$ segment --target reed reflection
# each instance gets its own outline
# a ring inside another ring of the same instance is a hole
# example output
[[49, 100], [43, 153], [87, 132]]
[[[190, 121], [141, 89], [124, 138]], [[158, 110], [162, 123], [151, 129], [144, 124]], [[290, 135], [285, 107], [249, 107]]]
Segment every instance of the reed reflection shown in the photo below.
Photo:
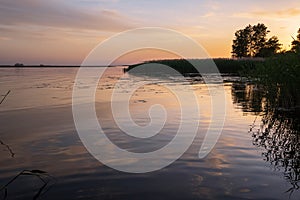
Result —
[[299, 97], [292, 87], [280, 87], [280, 85], [275, 86], [272, 84], [267, 85], [244, 83], [233, 83], [232, 90], [233, 102], [242, 108], [243, 112], [251, 112], [257, 115], [262, 115], [262, 120], [260, 124], [254, 121], [250, 128], [249, 132], [252, 136], [253, 140], [253, 144], [262, 150], [262, 155], [264, 160], [267, 161], [274, 170], [283, 172], [284, 179], [292, 185], [287, 191], [291, 196], [294, 191], [299, 189], [300, 175], [300, 150], [299, 115]]

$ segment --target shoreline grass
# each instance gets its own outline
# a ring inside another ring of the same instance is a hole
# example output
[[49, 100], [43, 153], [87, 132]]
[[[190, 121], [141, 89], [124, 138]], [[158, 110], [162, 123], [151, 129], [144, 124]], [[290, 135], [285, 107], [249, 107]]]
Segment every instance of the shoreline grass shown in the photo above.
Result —
[[201, 70], [203, 65], [203, 71], [200, 72], [207, 73], [215, 72], [214, 70], [210, 71], [209, 67], [205, 67], [206, 64], [211, 65], [213, 60], [214, 63], [217, 67], [220, 73], [235, 74], [239, 75], [242, 70], [246, 67], [254, 67], [258, 63], [264, 62], [264, 59], [260, 58], [246, 58], [242, 59], [222, 58], [215, 58], [213, 59], [172, 59], [156, 60], [152, 60], [139, 63], [131, 65], [130, 64], [126, 70], [125, 68], [125, 72], [129, 72], [136, 67], [145, 64], [160, 64], [168, 66], [174, 69], [183, 75], [188, 76], [190, 75], [188, 74], [199, 74], [199, 72], [194, 66], [195, 62], [198, 68], [200, 66]]

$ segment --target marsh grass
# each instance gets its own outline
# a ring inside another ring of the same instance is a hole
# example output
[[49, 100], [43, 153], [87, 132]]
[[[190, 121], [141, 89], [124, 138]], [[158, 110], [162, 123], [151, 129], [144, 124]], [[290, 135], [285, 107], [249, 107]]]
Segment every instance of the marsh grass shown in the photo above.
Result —
[[245, 65], [243, 69], [242, 74], [248, 78], [248, 83], [241, 83], [241, 85], [233, 86], [233, 96], [240, 105], [247, 111], [255, 111], [257, 115], [262, 115], [262, 122], [258, 128], [255, 121], [250, 127], [249, 133], [253, 136], [253, 144], [262, 150], [262, 156], [265, 161], [269, 163], [272, 168], [277, 171], [282, 171], [284, 179], [290, 183], [291, 187], [286, 192], [291, 196], [297, 190], [299, 190], [300, 174], [300, 120], [299, 116], [300, 100], [300, 93], [299, 89], [300, 83], [300, 58], [299, 54], [291, 53], [286, 53], [265, 60], [264, 62], [256, 63], [254, 67]]
[[270, 103], [271, 103], [273, 108], [284, 110], [299, 110], [300, 106], [300, 78], [300, 55], [293, 53], [288, 53], [269, 58], [263, 62], [259, 63], [255, 63], [254, 67], [244, 66], [242, 74], [247, 77], [253, 82], [263, 87], [265, 91], [265, 95]]
[[10, 185], [15, 182], [22, 176], [30, 176], [38, 178], [41, 182], [41, 184], [37, 191], [32, 198], [34, 200], [38, 199], [39, 198], [47, 192], [49, 191], [49, 190], [53, 185], [56, 179], [46, 172], [41, 170], [23, 170], [13, 178], [10, 181], [0, 188], [0, 191], [4, 191], [4, 195], [3, 198], [4, 200], [7, 199], [8, 195], [8, 190]]
[[[4, 185], [1, 187], [0, 188], [0, 192], [4, 190], [4, 194], [2, 198], [4, 200], [8, 198], [8, 194], [9, 194], [8, 190], [10, 185], [18, 180], [19, 177], [24, 176], [29, 176], [38, 178], [38, 180], [40, 180], [42, 184], [41, 185], [37, 190], [37, 191], [32, 198], [33, 200], [37, 200], [38, 199], [48, 191], [54, 184], [56, 180], [55, 179], [55, 178], [46, 172], [41, 170], [23, 170], [14, 177]], [[1, 140], [0, 139], [0, 144], [6, 147], [10, 154], [13, 159], [15, 155], [15, 153], [14, 152], [9, 145], [8, 145]], [[0, 104], [2, 104], [11, 91], [10, 90], [4, 95], [2, 95], [3, 97], [1, 101], [0, 100]]]
[[0, 102], [1, 105], [9, 94], [10, 94], [11, 90], [10, 90], [4, 95], [2, 95], [3, 97], [1, 101]]
[[8, 151], [13, 159], [15, 155], [15, 154], [11, 147], [7, 144], [5, 143], [0, 139], [0, 144], [4, 146], [5, 146], [5, 147]]
[[128, 67], [125, 71], [130, 73], [130, 70], [138, 66], [145, 64], [153, 63], [162, 64], [170, 67], [176, 70], [180, 73], [186, 76], [188, 76], [191, 74], [199, 74], [198, 70], [190, 63], [195, 63], [199, 65], [202, 73], [209, 73], [214, 72], [215, 74], [215, 71], [208, 68], [207, 66], [211, 65], [211, 61], [214, 61], [220, 73], [233, 74], [239, 74], [245, 67], [252, 67], [256, 66], [256, 63], [260, 63], [264, 60], [260, 58], [237, 59], [217, 58], [213, 59], [188, 59], [190, 60], [182, 59], [175, 59], [155, 60], [147, 61], [140, 63], [128, 66]]

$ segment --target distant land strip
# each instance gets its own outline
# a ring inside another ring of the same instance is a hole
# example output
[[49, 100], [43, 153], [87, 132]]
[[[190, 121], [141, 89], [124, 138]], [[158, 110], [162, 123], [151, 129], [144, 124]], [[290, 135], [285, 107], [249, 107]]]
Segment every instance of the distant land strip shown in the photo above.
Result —
[[122, 66], [126, 67], [129, 65], [115, 65], [105, 66], [101, 65], [89, 66], [73, 65], [0, 65], [0, 68], [71, 68], [88, 67], [113, 67]]
[[125, 71], [130, 73], [130, 71], [138, 66], [146, 64], [160, 64], [168, 66], [174, 69], [180, 73], [184, 75], [199, 73], [195, 66], [201, 67], [201, 72], [206, 73], [213, 73], [216, 71], [212, 68], [212, 64], [216, 65], [220, 73], [239, 74], [245, 68], [254, 68], [257, 63], [261, 63], [266, 60], [263, 58], [244, 58], [240, 59], [222, 58], [215, 58], [213, 59], [173, 59], [153, 60], [147, 61], [131, 65], [129, 65], [127, 69], [126, 67]]

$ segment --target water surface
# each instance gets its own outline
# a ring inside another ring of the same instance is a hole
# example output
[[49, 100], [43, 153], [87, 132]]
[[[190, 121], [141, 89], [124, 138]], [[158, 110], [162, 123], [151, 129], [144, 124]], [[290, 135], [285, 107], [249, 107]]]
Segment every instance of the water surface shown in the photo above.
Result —
[[[24, 170], [42, 170], [52, 176], [42, 176], [49, 183], [43, 188], [44, 184], [39, 177], [34, 175], [20, 176], [0, 192], [1, 198], [7, 196], [7, 199], [31, 199], [41, 191], [38, 198], [45, 199], [230, 199], [300, 199], [300, 193], [298, 189], [299, 175], [299, 138], [287, 130], [292, 127], [284, 126], [279, 135], [275, 126], [277, 121], [267, 120], [261, 108], [260, 90], [250, 84], [238, 83], [239, 77], [226, 77], [225, 89], [227, 114], [221, 137], [211, 153], [204, 159], [198, 159], [198, 153], [210, 121], [212, 95], [218, 94], [221, 84], [215, 84], [211, 93], [201, 79], [196, 77], [185, 80], [179, 77], [159, 78], [153, 78], [153, 83], [138, 89], [132, 97], [130, 103], [131, 114], [137, 124], [142, 125], [149, 123], [148, 109], [154, 104], [159, 103], [166, 108], [168, 116], [166, 124], [161, 133], [147, 141], [134, 139], [125, 135], [116, 125], [111, 114], [110, 97], [116, 82], [123, 74], [121, 66], [108, 69], [97, 88], [96, 101], [97, 116], [107, 136], [116, 144], [122, 148], [135, 152], [146, 152], [161, 148], [173, 138], [177, 131], [180, 118], [180, 110], [174, 94], [162, 86], [163, 84], [182, 85], [192, 85], [198, 99], [201, 111], [199, 118], [200, 124], [197, 137], [192, 145], [180, 159], [164, 169], [154, 172], [142, 174], [132, 174], [119, 172], [101, 164], [89, 154], [79, 139], [74, 125], [72, 113], [72, 89], [78, 68], [8, 68], [0, 69], [0, 94], [5, 94], [9, 89], [11, 92], [0, 106], [0, 164], [0, 186], [7, 184], [11, 179]], [[126, 74], [125, 77], [134, 83], [143, 81], [149, 77]]]

